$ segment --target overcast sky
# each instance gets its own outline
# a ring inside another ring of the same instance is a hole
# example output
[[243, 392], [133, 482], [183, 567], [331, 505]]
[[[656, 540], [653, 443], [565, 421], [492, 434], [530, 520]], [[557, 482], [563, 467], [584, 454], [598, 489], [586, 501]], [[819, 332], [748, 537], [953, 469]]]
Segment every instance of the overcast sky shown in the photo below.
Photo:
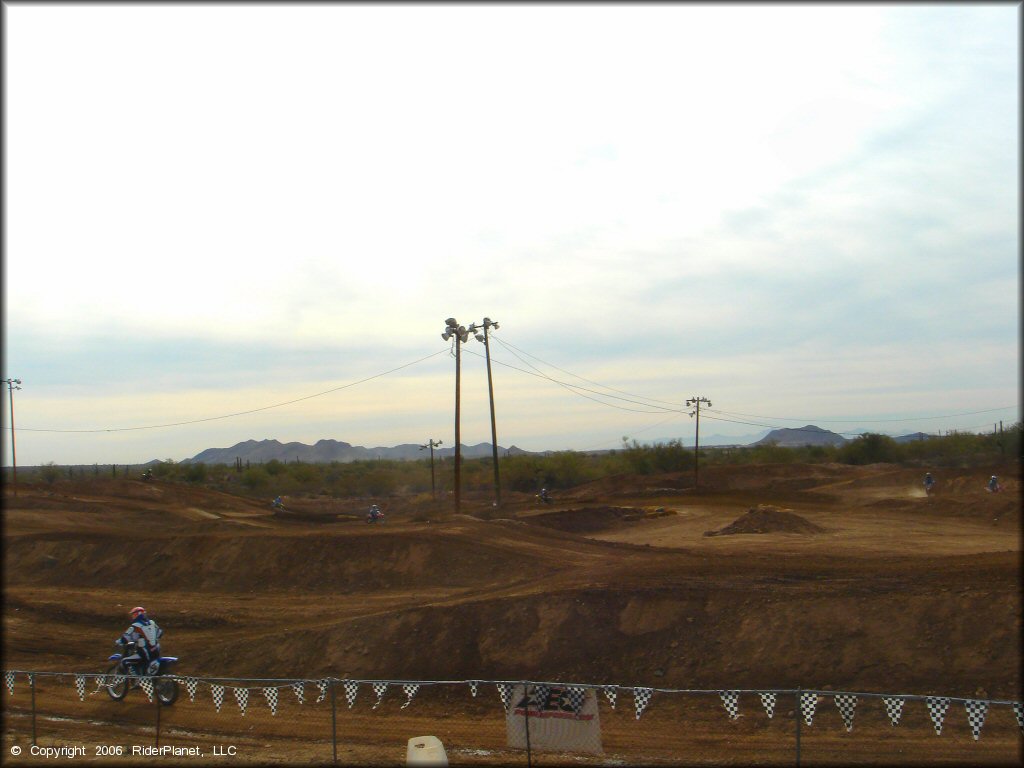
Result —
[[[614, 448], [629, 439], [679, 437], [692, 446], [695, 426], [685, 399], [706, 396], [700, 435], [752, 434], [774, 426], [903, 432], [990, 428], [1019, 420], [1019, 7], [1012, 5], [631, 6], [603, 5], [38, 5], [6, 3], [4, 373], [23, 382], [14, 396], [18, 464], [127, 463], [184, 458], [249, 439], [340, 440], [367, 447], [454, 439], [455, 361], [441, 336], [445, 320], [500, 322], [490, 336], [499, 444], [532, 450]], [[472, 339], [462, 347], [462, 441], [490, 441], [484, 345]], [[4, 396], [3, 462], [11, 465], [9, 402]]]

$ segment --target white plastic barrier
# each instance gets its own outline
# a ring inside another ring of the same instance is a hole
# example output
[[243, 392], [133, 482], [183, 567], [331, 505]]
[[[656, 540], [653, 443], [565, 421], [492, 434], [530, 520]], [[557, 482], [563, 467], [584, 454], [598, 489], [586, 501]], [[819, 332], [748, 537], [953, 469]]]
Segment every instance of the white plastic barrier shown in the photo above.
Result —
[[441, 741], [434, 736], [422, 736], [409, 739], [407, 747], [407, 765], [414, 766], [448, 766], [447, 756]]

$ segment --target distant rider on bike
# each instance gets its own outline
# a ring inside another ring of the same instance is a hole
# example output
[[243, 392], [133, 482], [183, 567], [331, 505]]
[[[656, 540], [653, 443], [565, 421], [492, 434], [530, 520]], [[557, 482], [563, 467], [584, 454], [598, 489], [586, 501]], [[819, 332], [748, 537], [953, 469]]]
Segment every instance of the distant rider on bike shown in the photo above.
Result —
[[124, 660], [127, 665], [137, 668], [141, 674], [155, 675], [159, 668], [160, 649], [159, 641], [164, 631], [153, 620], [148, 618], [144, 607], [138, 606], [131, 610], [130, 614], [132, 622], [129, 627], [116, 642], [122, 646], [134, 648], [134, 653], [126, 656]]
[[926, 473], [924, 480], [924, 487], [928, 496], [934, 488], [935, 482], [931, 474], [932, 473]]
[[991, 492], [997, 492], [1001, 490], [1001, 486], [999, 484], [997, 476], [993, 475], [990, 479], [987, 485], [987, 490]]

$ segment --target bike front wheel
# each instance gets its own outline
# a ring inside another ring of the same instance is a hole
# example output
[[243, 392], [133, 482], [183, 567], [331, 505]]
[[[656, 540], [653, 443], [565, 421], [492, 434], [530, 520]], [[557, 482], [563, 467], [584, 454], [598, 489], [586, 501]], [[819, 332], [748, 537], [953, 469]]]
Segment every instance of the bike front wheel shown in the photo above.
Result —
[[177, 681], [171, 678], [157, 678], [155, 681], [155, 689], [156, 695], [161, 704], [165, 706], [172, 706], [176, 701], [179, 694], [179, 685]]
[[116, 666], [107, 671], [107, 679], [105, 683], [106, 690], [111, 699], [118, 701], [124, 699], [127, 693], [129, 684], [127, 677], [120, 673], [123, 671]]

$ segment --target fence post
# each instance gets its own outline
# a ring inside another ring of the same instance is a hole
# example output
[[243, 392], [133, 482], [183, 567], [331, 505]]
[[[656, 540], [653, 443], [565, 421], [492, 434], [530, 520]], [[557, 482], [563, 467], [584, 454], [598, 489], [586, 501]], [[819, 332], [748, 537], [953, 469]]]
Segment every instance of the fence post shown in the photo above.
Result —
[[796, 766], [799, 767], [800, 763], [800, 747], [801, 727], [800, 723], [801, 719], [802, 699], [802, 689], [798, 687], [796, 695], [795, 715], [796, 723]]
[[158, 690], [154, 681], [153, 691], [156, 710], [155, 743], [155, 747], [159, 747], [160, 725], [160, 715], [162, 707]]
[[329, 682], [330, 688], [331, 710], [333, 760], [333, 764], [337, 766], [337, 749], [336, 726], [336, 703], [335, 684], [333, 679]]
[[35, 677], [33, 674], [29, 674], [29, 678], [31, 693], [32, 734], [32, 745], [37, 747], [36, 724], [35, 688]]
[[[525, 715], [525, 733], [527, 757], [527, 761], [528, 768], [532, 767], [532, 760], [530, 740], [529, 718], [530, 704], [529, 686], [524, 680], [524, 699], [525, 705], [524, 709]], [[513, 718], [514, 716], [514, 702], [513, 704]]]

